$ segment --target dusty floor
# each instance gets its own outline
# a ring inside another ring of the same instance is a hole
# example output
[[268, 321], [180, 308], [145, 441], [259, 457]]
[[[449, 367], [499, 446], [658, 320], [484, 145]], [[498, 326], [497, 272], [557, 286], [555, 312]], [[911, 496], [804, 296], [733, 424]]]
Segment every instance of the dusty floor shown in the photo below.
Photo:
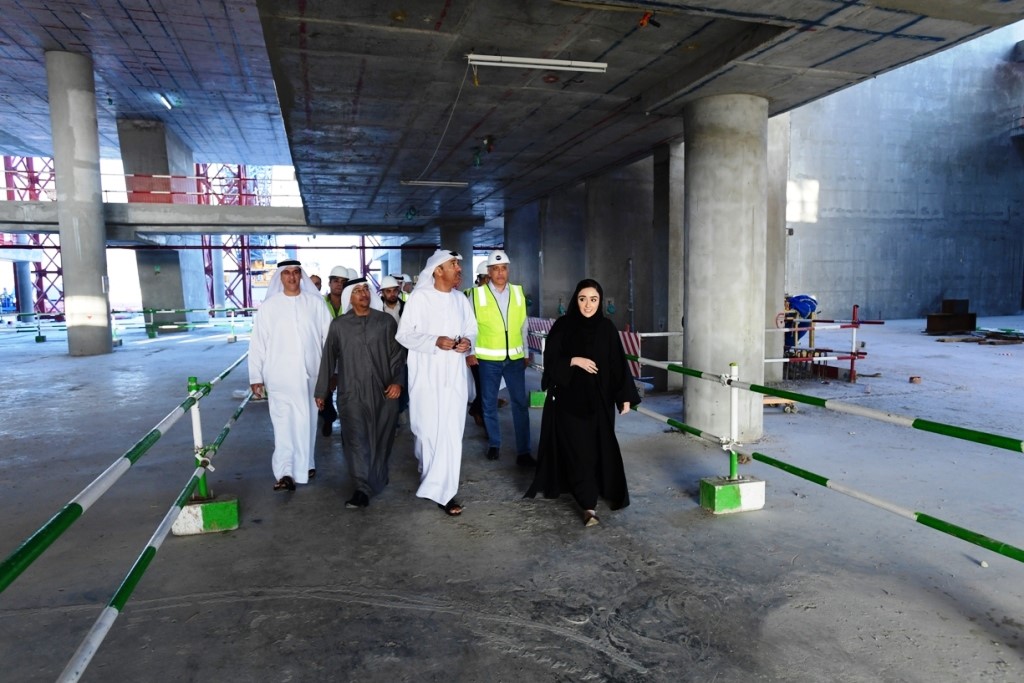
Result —
[[[416, 470], [408, 428], [401, 430], [393, 453], [391, 485], [366, 511], [343, 509], [350, 492], [338, 433], [318, 444], [318, 479], [293, 493], [274, 493], [269, 467], [270, 426], [265, 404], [248, 408], [216, 457], [211, 486], [240, 499], [241, 529], [225, 534], [168, 538], [82, 678], [90, 681], [1024, 681], [1024, 565], [757, 462], [740, 471], [767, 481], [767, 506], [758, 512], [713, 517], [697, 501], [699, 479], [729, 472], [722, 451], [635, 413], [617, 422], [633, 501], [627, 510], [602, 513], [602, 526], [584, 530], [570, 501], [522, 500], [529, 478], [512, 463], [510, 414], [502, 410], [507, 447], [498, 463], [483, 460], [486, 442], [472, 420], [467, 423], [461, 494], [467, 510], [459, 519], [447, 519], [434, 504], [414, 497]], [[222, 332], [199, 331], [149, 340], [141, 332], [127, 333], [124, 345], [108, 356], [72, 359], [60, 332], [38, 345], [27, 335], [0, 334], [4, 370], [0, 377], [0, 558], [7, 555], [184, 400], [189, 374], [208, 382], [245, 352], [247, 343], [227, 344]], [[127, 474], [0, 596], [0, 680], [51, 681], [57, 678], [191, 474], [192, 433], [187, 416], [169, 430]], [[1023, 455], [802, 405], [795, 415], [766, 407], [765, 432], [755, 449], [880, 498], [1024, 548]], [[941, 343], [920, 333], [924, 321], [911, 319], [862, 330], [868, 353], [857, 384], [809, 380], [785, 384], [795, 391], [1020, 438], [1024, 435], [1024, 346]], [[201, 401], [204, 440], [211, 443], [240, 401], [232, 395], [247, 382], [243, 364]], [[677, 395], [648, 396], [645, 405], [674, 417], [682, 412]], [[1024, 316], [979, 320], [981, 326], [1024, 328]], [[535, 444], [541, 413], [532, 410]]]

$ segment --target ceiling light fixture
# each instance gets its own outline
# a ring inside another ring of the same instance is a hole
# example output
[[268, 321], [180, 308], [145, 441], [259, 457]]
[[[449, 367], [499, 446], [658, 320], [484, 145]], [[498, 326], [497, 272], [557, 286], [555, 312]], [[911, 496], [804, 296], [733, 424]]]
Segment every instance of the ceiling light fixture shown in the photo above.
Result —
[[608, 63], [532, 58], [480, 55], [471, 53], [467, 55], [468, 63], [472, 66], [496, 66], [517, 68], [576, 71], [598, 73], [606, 73]]
[[420, 180], [401, 180], [400, 183], [405, 186], [430, 187], [446, 187], [463, 188], [468, 186], [468, 182], [464, 181], [442, 181]]
[[164, 106], [169, 110], [173, 109], [173, 105], [169, 99], [163, 94], [158, 93], [157, 97], [163, 106]]

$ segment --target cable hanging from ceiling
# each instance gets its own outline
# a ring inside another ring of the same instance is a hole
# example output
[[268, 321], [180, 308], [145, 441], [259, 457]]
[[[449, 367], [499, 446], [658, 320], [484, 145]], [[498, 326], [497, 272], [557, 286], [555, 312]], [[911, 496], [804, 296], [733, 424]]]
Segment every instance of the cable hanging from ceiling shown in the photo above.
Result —
[[[431, 182], [422, 180], [433, 163], [446, 135], [449, 128], [470, 70], [470, 64], [467, 65], [455, 99], [451, 106], [451, 110], [447, 121], [440, 138], [430, 159], [420, 174], [410, 181], [402, 181], [402, 184], [419, 185], [425, 185]], [[445, 186], [465, 187], [468, 183], [449, 181], [445, 181]]]

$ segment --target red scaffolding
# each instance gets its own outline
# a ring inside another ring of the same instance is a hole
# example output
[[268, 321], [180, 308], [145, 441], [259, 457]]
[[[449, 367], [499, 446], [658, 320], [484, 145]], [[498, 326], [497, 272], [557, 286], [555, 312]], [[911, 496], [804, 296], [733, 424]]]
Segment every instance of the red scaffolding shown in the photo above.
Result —
[[[33, 263], [33, 311], [37, 313], [64, 314], [64, 301], [59, 239], [58, 234], [29, 234], [29, 242], [41, 251], [43, 258]], [[54, 201], [56, 196], [53, 162], [51, 158], [4, 156], [4, 184], [7, 201]]]

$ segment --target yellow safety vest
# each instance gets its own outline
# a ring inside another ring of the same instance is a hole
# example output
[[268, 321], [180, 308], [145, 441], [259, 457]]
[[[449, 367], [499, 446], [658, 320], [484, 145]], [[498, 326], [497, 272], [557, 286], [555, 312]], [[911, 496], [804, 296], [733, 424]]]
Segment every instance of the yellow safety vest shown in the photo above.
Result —
[[500, 308], [488, 285], [474, 288], [472, 299], [478, 325], [478, 333], [475, 354], [481, 360], [497, 361], [522, 359], [525, 355], [525, 345], [522, 336], [522, 328], [527, 316], [526, 302], [521, 285], [509, 284], [508, 320], [504, 319]]
[[340, 309], [335, 309], [332, 302], [331, 303], [330, 294], [323, 297], [328, 308], [331, 314], [332, 319], [338, 317], [341, 313]]

